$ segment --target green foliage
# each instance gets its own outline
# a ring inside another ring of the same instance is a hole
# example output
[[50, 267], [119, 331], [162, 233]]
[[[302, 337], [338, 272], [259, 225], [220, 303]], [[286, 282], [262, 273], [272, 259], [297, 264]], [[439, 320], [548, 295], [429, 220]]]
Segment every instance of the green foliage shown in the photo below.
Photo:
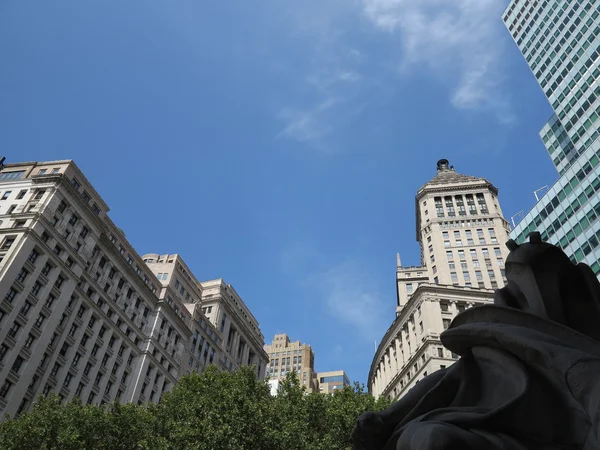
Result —
[[243, 368], [235, 372], [222, 372], [211, 366], [202, 374], [193, 374], [182, 378], [172, 391], [164, 395], [159, 405], [113, 404], [105, 407], [82, 405], [77, 399], [63, 406], [57, 397], [40, 398], [30, 413], [0, 422], [0, 450], [40, 449], [45, 450], [115, 449], [165, 450], [346, 450], [351, 448], [350, 436], [357, 418], [362, 412], [380, 410], [390, 405], [387, 400], [376, 401], [357, 384], [329, 395], [305, 392], [294, 372], [282, 382], [280, 394], [272, 398], [267, 382], [256, 379], [252, 368]]

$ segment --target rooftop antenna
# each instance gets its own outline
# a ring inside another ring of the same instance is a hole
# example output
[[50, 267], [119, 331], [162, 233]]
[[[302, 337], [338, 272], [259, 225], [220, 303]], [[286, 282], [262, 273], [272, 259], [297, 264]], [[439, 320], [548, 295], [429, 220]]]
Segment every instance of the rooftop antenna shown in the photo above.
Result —
[[516, 227], [515, 218], [523, 214], [523, 210], [520, 211], [511, 217], [511, 221], [514, 229]]
[[539, 192], [545, 189], [548, 189], [548, 186], [546, 185], [534, 191], [534, 195], [536, 199], [536, 201], [539, 201], [538, 192]]

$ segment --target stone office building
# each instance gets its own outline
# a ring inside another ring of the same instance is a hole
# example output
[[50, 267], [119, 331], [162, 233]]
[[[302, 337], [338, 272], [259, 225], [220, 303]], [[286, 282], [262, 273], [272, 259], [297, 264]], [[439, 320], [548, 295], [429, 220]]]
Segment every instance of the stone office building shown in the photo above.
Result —
[[457, 358], [442, 346], [439, 336], [449, 325], [454, 316], [466, 308], [492, 302], [494, 289], [504, 285], [504, 261], [507, 255], [504, 243], [508, 240], [509, 226], [502, 213], [498, 199], [498, 190], [486, 179], [460, 174], [449, 165], [446, 159], [437, 162], [437, 175], [417, 191], [416, 200], [416, 237], [421, 249], [421, 264], [417, 266], [403, 266], [398, 254], [396, 277], [397, 295], [396, 318], [381, 340], [371, 366], [368, 379], [368, 389], [376, 398], [382, 395], [395, 399], [404, 395], [421, 379], [431, 373], [452, 364]]
[[219, 331], [223, 337], [223, 354], [224, 365], [230, 370], [234, 370], [243, 365], [255, 365], [258, 377], [262, 379], [265, 377], [269, 358], [264, 349], [264, 336], [260, 330], [258, 322], [233, 287], [222, 279], [201, 282], [202, 294], [202, 306], [203, 312], [208, 319]]
[[[101, 404], [116, 401], [141, 403], [158, 401], [162, 393], [170, 389], [181, 375], [215, 361], [223, 368], [235, 368], [220, 354], [222, 342], [217, 327], [205, 318], [200, 307], [202, 288], [184, 275], [176, 277], [186, 286], [185, 291], [154, 273], [136, 252], [108, 216], [108, 207], [75, 164], [69, 160], [61, 161], [8, 164], [0, 174], [0, 415], [18, 413], [28, 409], [39, 394], [55, 393], [66, 400], [77, 397], [88, 403]], [[258, 325], [253, 318], [254, 332], [242, 342], [249, 342], [242, 359], [235, 359], [236, 363], [257, 363], [259, 373], [263, 375], [266, 362]]]
[[286, 333], [275, 334], [272, 343], [264, 346], [265, 351], [269, 356], [269, 365], [267, 370], [267, 374], [272, 381], [285, 379], [286, 375], [294, 370], [297, 374], [301, 385], [306, 388], [306, 392], [318, 391], [318, 384], [314, 367], [314, 353], [310, 345], [296, 341], [292, 342]]

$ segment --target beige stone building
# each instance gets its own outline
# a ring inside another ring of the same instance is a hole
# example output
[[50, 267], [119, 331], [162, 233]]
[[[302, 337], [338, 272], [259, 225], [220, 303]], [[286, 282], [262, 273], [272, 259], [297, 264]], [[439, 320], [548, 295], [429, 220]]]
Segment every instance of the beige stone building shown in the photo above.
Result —
[[[147, 254], [142, 257], [144, 261], [160, 282], [161, 286], [159, 294], [159, 307], [173, 307], [177, 310], [179, 305], [183, 305], [189, 314], [187, 322], [192, 333], [191, 342], [186, 346], [182, 360], [181, 373], [202, 372], [209, 365], [213, 364], [224, 370], [230, 370], [225, 362], [222, 346], [223, 342], [222, 334], [218, 330], [203, 313], [201, 304], [202, 296], [202, 287], [179, 254]], [[157, 330], [160, 339], [160, 330]]]
[[[206, 318], [198, 304], [205, 300], [203, 289], [177, 255], [147, 255], [143, 260], [135, 251], [123, 233], [108, 216], [108, 207], [73, 161], [58, 161], [9, 164], [0, 172], [0, 416], [29, 410], [36, 396], [55, 393], [66, 401], [76, 397], [89, 404], [102, 404], [116, 401], [141, 403], [158, 401], [163, 392], [170, 390], [180, 376], [193, 370], [200, 370], [212, 361], [229, 370], [243, 363], [256, 363], [259, 375], [264, 376], [267, 358], [262, 348], [264, 342], [256, 321], [235, 293], [235, 305], [214, 309], [231, 311], [225, 325], [236, 324], [238, 353], [229, 360], [230, 348], [224, 349], [222, 336], [228, 336], [229, 329]], [[226, 291], [234, 292], [232, 288], [219, 282], [208, 282], [206, 305], [220, 304], [213, 296], [215, 285]], [[232, 303], [231, 294], [222, 303]]]
[[344, 370], [336, 370], [338, 371], [320, 372], [315, 375], [318, 382], [319, 392], [325, 394], [330, 394], [338, 390], [351, 385], [350, 381], [346, 374]]
[[258, 377], [262, 379], [265, 375], [269, 358], [264, 349], [264, 336], [260, 330], [258, 322], [233, 287], [221, 279], [200, 282], [200, 286], [202, 290], [202, 312], [218, 330], [223, 337], [223, 364], [230, 370], [234, 370], [242, 365], [255, 365]]
[[269, 357], [269, 364], [267, 372], [272, 386], [278, 386], [277, 382], [285, 378], [286, 374], [292, 371], [296, 371], [302, 385], [306, 388], [307, 392], [312, 392], [317, 391], [317, 380], [314, 368], [314, 353], [310, 345], [301, 343], [300, 341], [291, 342], [287, 334], [286, 333], [276, 334], [271, 344], [264, 345], [264, 349]]
[[419, 189], [416, 196], [416, 236], [421, 249], [421, 264], [417, 266], [403, 266], [398, 254], [396, 277], [397, 293], [396, 318], [378, 346], [369, 374], [368, 388], [376, 396], [385, 395], [391, 398], [397, 398], [403, 395], [420, 379], [433, 371], [446, 367], [457, 358], [442, 347], [439, 336], [457, 313], [471, 306], [492, 302], [493, 290], [504, 284], [504, 261], [508, 253], [504, 243], [508, 241], [509, 225], [503, 216], [498, 200], [498, 190], [488, 180], [458, 173], [444, 160], [439, 160], [435, 177]]

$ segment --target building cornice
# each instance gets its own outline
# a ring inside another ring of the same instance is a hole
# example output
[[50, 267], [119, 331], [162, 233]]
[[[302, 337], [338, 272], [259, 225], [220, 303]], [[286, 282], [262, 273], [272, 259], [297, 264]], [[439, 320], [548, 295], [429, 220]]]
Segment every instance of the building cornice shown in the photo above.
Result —
[[474, 300], [479, 300], [486, 297], [492, 300], [495, 291], [490, 289], [485, 289], [428, 283], [424, 283], [419, 285], [403, 308], [400, 313], [394, 320], [384, 335], [379, 344], [371, 365], [368, 377], [368, 389], [370, 393], [372, 382], [374, 372], [389, 344], [390, 339], [397, 334], [398, 330], [402, 327], [408, 318], [409, 314], [415, 310], [417, 306], [426, 300], [435, 301], [441, 300], [434, 297], [460, 296], [462, 300], [467, 300], [471, 298]]

